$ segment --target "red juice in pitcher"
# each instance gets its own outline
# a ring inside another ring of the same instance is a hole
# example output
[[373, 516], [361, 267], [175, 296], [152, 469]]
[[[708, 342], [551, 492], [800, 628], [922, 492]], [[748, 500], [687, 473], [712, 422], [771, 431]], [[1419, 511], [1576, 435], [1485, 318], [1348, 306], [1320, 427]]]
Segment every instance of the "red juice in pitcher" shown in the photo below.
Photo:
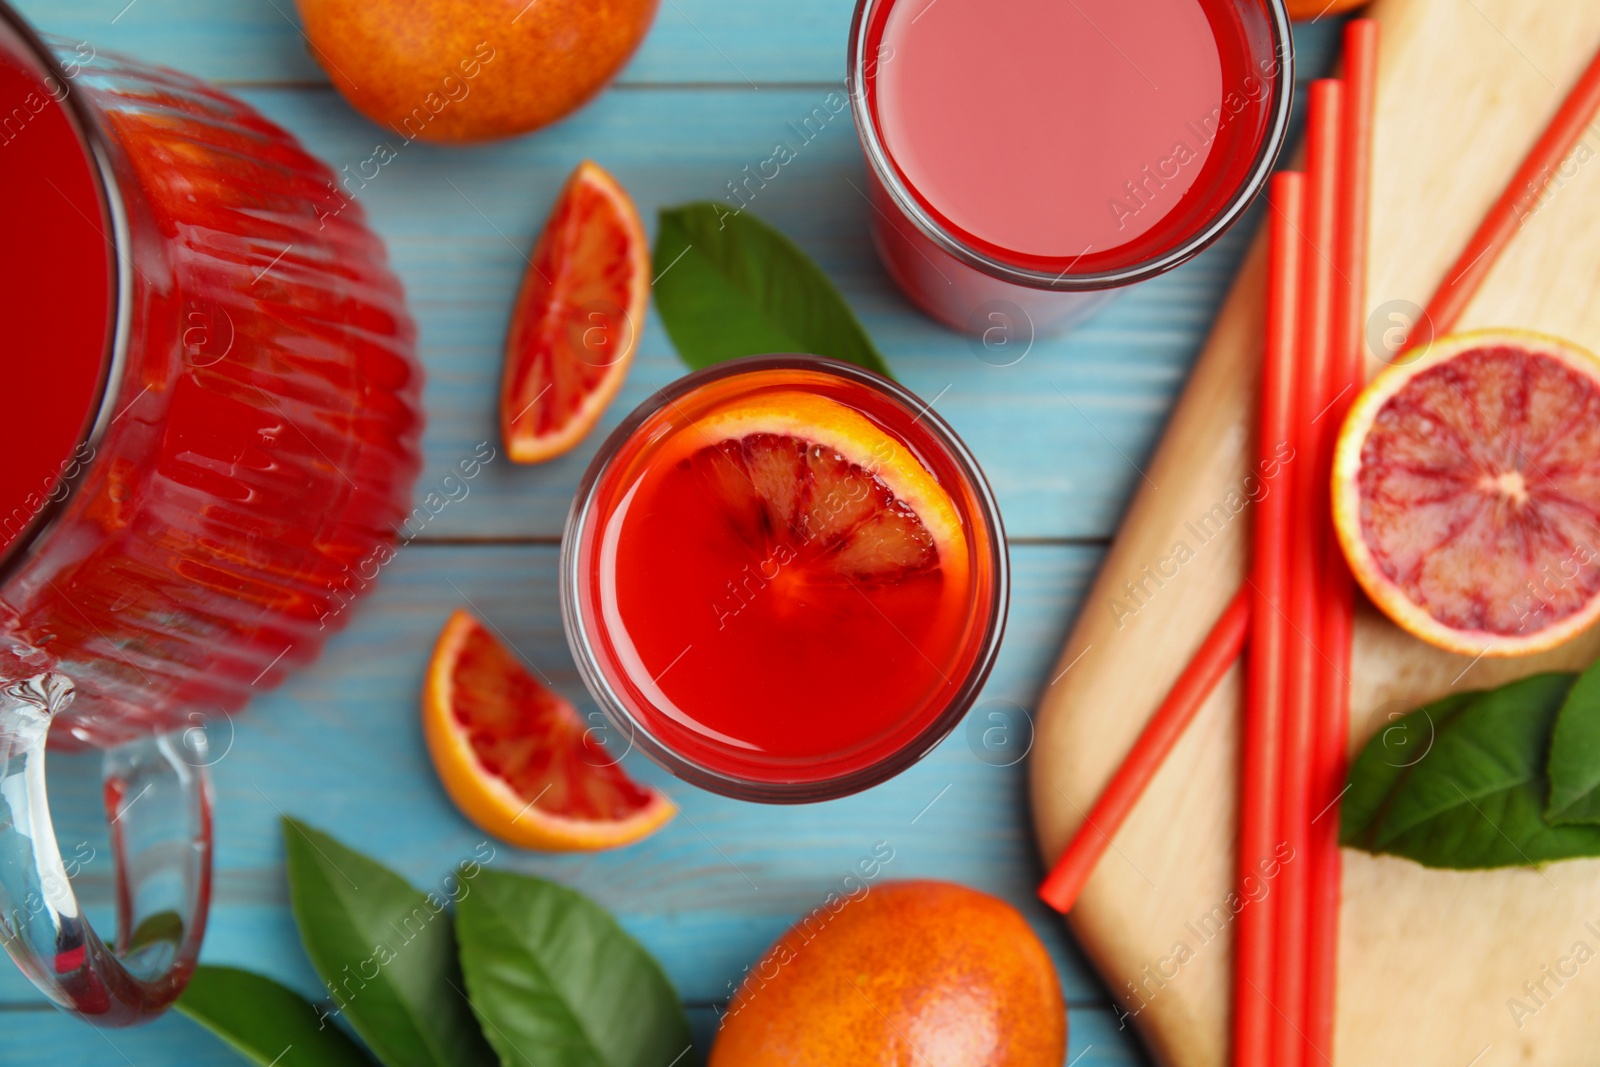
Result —
[[810, 800], [863, 788], [917, 759], [959, 719], [989, 669], [1003, 620], [1006, 580], [999, 516], [970, 458], [926, 406], [869, 373], [813, 357], [757, 357], [691, 375], [648, 402], [609, 441], [580, 491], [564, 543], [563, 604], [580, 667], [602, 706], [645, 751], [693, 782], [753, 800]]
[[6, 398], [5, 461], [0, 464], [0, 553], [62, 493], [62, 478], [76, 475], [75, 464], [86, 458], [79, 450], [104, 387], [111, 315], [112, 248], [101, 234], [109, 227], [90, 160], [66, 114], [54, 98], [65, 89], [12, 60], [0, 48], [0, 101], [16, 102], [0, 120], [0, 210], [6, 217], [7, 253], [0, 257], [0, 323], [4, 324], [3, 392]]
[[[359, 207], [339, 195], [332, 172], [251, 107], [187, 76], [38, 36], [0, 2], [0, 325], [0, 397], [0, 902], [7, 954], [54, 1004], [102, 1026], [129, 1025], [156, 1016], [180, 994], [196, 966], [210, 897], [213, 818], [204, 720], [233, 712], [312, 656], [345, 617], [344, 606], [393, 554], [418, 466], [420, 374], [399, 284]], [[57, 840], [47, 800], [46, 749], [53, 746], [102, 748], [102, 797], [108, 813], [117, 939], [103, 940], [86, 919]]]
[[234, 709], [311, 657], [392, 552], [418, 463], [420, 376], [412, 353], [414, 330], [379, 243], [327, 170], [281, 130], [244, 105], [192, 79], [62, 45], [50, 71], [19, 40], [0, 35], [0, 209], [10, 241], [0, 274], [7, 412], [0, 437], [0, 636], [44, 654], [75, 683], [76, 697], [57, 717], [53, 742], [103, 745]]
[[1288, 23], [1279, 0], [862, 0], [852, 41], [853, 104], [871, 169], [874, 233], [891, 273], [914, 300], [957, 328], [985, 327], [961, 317], [982, 300], [1003, 297], [1036, 307], [1043, 326], [1066, 304], [1044, 298], [1076, 293], [1079, 299], [1159, 273], [1192, 255], [1226, 228], [1258, 190], [1281, 144], [1288, 113]]

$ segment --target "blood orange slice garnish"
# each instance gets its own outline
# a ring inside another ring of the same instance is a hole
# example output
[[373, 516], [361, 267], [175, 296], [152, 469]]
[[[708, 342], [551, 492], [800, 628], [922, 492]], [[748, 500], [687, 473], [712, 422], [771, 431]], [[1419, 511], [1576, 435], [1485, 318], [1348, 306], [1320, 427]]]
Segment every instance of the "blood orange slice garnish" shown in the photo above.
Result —
[[1372, 382], [1354, 404], [1338, 440], [1333, 473], [1334, 516], [1338, 537], [1357, 579], [1378, 606], [1407, 631], [1442, 648], [1469, 655], [1515, 656], [1551, 648], [1589, 626], [1600, 614], [1600, 359], [1560, 339], [1514, 331], [1461, 334], [1436, 342], [1412, 362], [1391, 367]]
[[628, 778], [570, 704], [546, 688], [468, 612], [457, 609], [440, 634], [425, 678], [422, 707], [425, 737], [434, 765], [448, 794], [463, 813], [485, 832], [517, 846], [550, 851], [597, 850], [631, 843], [655, 831], [671, 818], [676, 809], [665, 796]]
[[619, 389], [630, 367], [647, 307], [650, 284], [649, 248], [636, 208], [625, 190], [600, 166], [584, 160], [571, 175], [556, 202], [534, 250], [517, 301], [508, 336], [500, 404], [502, 435], [509, 455], [515, 462], [532, 463], [552, 458], [574, 447], [589, 432]]
[[963, 592], [967, 561], [966, 537], [955, 504], [940, 483], [904, 445], [855, 410], [821, 395], [777, 390], [699, 419], [686, 437], [700, 446], [684, 460], [711, 490], [744, 540], [762, 552], [791, 553], [800, 566], [780, 571], [792, 594], [811, 582], [889, 582], [942, 571], [952, 591]]

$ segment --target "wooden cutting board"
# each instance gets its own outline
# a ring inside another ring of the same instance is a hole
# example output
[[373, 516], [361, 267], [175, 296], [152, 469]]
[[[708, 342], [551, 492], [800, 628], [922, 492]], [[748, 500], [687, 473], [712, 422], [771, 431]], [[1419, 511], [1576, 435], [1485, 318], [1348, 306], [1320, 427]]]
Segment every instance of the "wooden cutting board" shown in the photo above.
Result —
[[[1251, 463], [1264, 304], [1264, 254], [1258, 238], [1208, 342], [1044, 694], [1032, 767], [1032, 796], [1042, 856], [1052, 862], [1242, 578], [1250, 511], [1240, 508]], [[1590, 1065], [1600, 1062], [1600, 861], [1568, 861], [1539, 871], [1443, 872], [1346, 849], [1335, 1058], [1339, 1065]], [[1387, 309], [1423, 304], [1600, 43], [1598, 0], [1380, 0], [1370, 11], [1382, 24], [1368, 305], [1387, 324]], [[1070, 917], [1074, 931], [1161, 1064], [1179, 1067], [1227, 1063], [1232, 928], [1217, 918], [1233, 883], [1240, 683], [1236, 667], [1199, 715], [1109, 850]], [[1600, 130], [1597, 125], [1468, 310], [1460, 327], [1513, 326], [1551, 332], [1600, 351]], [[1434, 650], [1405, 635], [1364, 604], [1358, 618], [1353, 670], [1352, 751], [1390, 717], [1453, 688], [1482, 688], [1541, 669], [1584, 665], [1600, 654], [1600, 631], [1537, 659], [1475, 662]], [[1183, 565], [1171, 561], [1180, 542], [1194, 553]], [[1151, 591], [1128, 599], [1130, 581]]]

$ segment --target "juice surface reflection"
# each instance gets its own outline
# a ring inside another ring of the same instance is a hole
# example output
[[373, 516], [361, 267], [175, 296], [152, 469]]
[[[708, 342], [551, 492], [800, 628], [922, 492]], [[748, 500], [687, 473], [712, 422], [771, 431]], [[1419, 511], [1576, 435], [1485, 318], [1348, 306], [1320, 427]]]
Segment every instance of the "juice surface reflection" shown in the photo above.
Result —
[[822, 372], [766, 369], [711, 382], [658, 410], [622, 445], [596, 488], [594, 511], [580, 550], [582, 611], [606, 679], [651, 736], [687, 760], [739, 779], [776, 782], [822, 781], [859, 771], [912, 744], [949, 705], [979, 659], [996, 598], [989, 529], [978, 519], [976, 493], [943, 447], [912, 413], [872, 388]]

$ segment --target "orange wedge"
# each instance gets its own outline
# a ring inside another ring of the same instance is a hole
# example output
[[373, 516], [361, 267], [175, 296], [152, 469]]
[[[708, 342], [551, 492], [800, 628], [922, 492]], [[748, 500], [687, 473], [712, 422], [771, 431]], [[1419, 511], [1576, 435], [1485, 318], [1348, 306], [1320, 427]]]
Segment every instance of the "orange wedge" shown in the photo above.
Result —
[[1336, 445], [1332, 487], [1335, 530], [1355, 576], [1376, 605], [1401, 627], [1438, 647], [1470, 656], [1519, 656], [1551, 648], [1575, 636], [1600, 617], [1600, 359], [1563, 340], [1521, 331], [1498, 330], [1449, 336], [1379, 375], [1354, 402]]
[[[948, 492], [909, 449], [857, 411], [828, 397], [797, 390], [782, 390], [736, 401], [704, 416], [692, 426], [699, 443], [781, 437], [811, 445], [836, 457], [849, 469], [877, 479], [927, 532], [946, 563], [966, 559], [965, 536], [959, 514]], [[826, 511], [828, 491], [845, 486], [814, 485], [810, 505]], [[814, 482], [822, 472], [813, 461], [808, 477]], [[800, 522], [803, 516], [791, 516], [792, 521]], [[811, 516], [813, 525], [820, 516]]]
[[521, 847], [549, 851], [591, 851], [627, 845], [653, 833], [672, 817], [676, 809], [663, 794], [632, 781], [599, 743], [572, 705], [543, 686], [468, 611], [457, 609], [438, 637], [424, 683], [422, 713], [425, 739], [437, 773], [453, 802], [473, 823], [496, 838]]
[[686, 463], [698, 470], [733, 523], [746, 529], [746, 540], [766, 550], [789, 545], [814, 582], [841, 575], [855, 582], [892, 582], [942, 571], [948, 591], [964, 595], [968, 561], [966, 535], [956, 506], [948, 492], [907, 447], [858, 412], [828, 397], [785, 389], [735, 401], [700, 418], [679, 439], [678, 449], [694, 448]]
[[592, 428], [620, 388], [630, 366], [644, 322], [650, 287], [650, 252], [638, 213], [630, 197], [611, 175], [590, 160], [577, 166], [557, 199], [531, 257], [508, 333], [500, 403], [501, 428], [508, 455], [517, 463], [537, 463], [572, 449]]

